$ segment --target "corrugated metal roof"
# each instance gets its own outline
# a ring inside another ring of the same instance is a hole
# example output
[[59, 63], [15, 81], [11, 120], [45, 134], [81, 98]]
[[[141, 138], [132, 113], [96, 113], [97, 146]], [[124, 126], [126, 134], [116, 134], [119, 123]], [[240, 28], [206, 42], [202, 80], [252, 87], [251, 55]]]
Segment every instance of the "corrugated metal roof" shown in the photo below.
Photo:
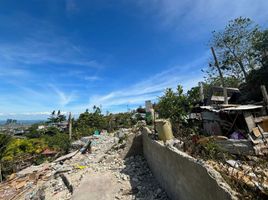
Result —
[[264, 106], [258, 105], [237, 105], [231, 104], [233, 105], [229, 104], [231, 105], [220, 105], [223, 106], [229, 106], [229, 107], [217, 109], [216, 107], [210, 106], [200, 106], [201, 109], [204, 109], [209, 110], [214, 112], [225, 111], [240, 110], [252, 110], [261, 108]]
[[[211, 98], [212, 101], [217, 101], [224, 102], [224, 96], [217, 96], [213, 95]], [[227, 97], [228, 101], [230, 98], [231, 97]]]
[[264, 106], [256, 105], [240, 105], [238, 106], [226, 108], [220, 109], [225, 111], [240, 110], [252, 110], [261, 108]]

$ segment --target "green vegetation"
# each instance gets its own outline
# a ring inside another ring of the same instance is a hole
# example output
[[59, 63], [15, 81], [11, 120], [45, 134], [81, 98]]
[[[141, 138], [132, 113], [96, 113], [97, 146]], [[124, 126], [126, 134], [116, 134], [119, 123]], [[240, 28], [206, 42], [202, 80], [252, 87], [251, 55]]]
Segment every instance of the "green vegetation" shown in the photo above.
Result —
[[159, 113], [159, 117], [162, 118], [169, 118], [173, 123], [184, 122], [185, 122], [187, 115], [187, 110], [188, 110], [190, 105], [189, 105], [188, 101], [187, 96], [183, 94], [183, 90], [181, 85], [180, 87], [180, 84], [175, 92], [170, 88], [166, 89], [165, 94], [161, 97], [159, 98], [159, 102], [156, 107], [157, 112]]
[[[240, 17], [230, 21], [223, 31], [215, 32], [214, 30], [212, 39], [210, 43], [211, 46], [214, 47], [217, 54], [221, 69], [227, 73], [233, 75], [241, 80], [246, 79], [248, 75], [248, 71], [256, 68], [256, 66], [258, 63], [256, 57], [258, 54], [257, 50], [254, 47], [254, 43], [253, 43], [256, 39], [258, 31], [258, 26], [253, 23], [249, 18], [244, 18]], [[210, 65], [212, 71], [216, 68], [212, 61]]]
[[[224, 30], [218, 32], [214, 31], [209, 46], [214, 47], [219, 63], [221, 71], [223, 72], [225, 79], [224, 81], [227, 87], [238, 87], [241, 83], [249, 81], [252, 75], [261, 68], [267, 66], [268, 40], [268, 30], [261, 30], [259, 26], [254, 23], [251, 19], [247, 18], [240, 17], [230, 21], [227, 25]], [[206, 83], [211, 84], [216, 84], [221, 85], [219, 79], [218, 71], [213, 60], [209, 64], [209, 68], [206, 72], [207, 76]], [[252, 70], [254, 73], [251, 73]]]
[[[212, 38], [210, 42], [210, 46], [214, 47], [219, 62], [220, 68], [224, 74], [223, 80], [226, 87], [239, 87], [242, 92], [241, 101], [248, 100], [260, 101], [262, 97], [260, 89], [261, 84], [268, 86], [268, 30], [262, 30], [249, 19], [241, 17], [231, 21], [224, 30], [217, 32], [213, 32]], [[39, 164], [46, 159], [40, 153], [47, 148], [58, 152], [59, 155], [68, 153], [71, 142], [68, 135], [68, 127], [63, 128], [59, 125], [66, 122], [66, 116], [59, 111], [53, 111], [45, 124], [36, 124], [31, 126], [23, 139], [13, 138], [11, 136], [0, 134], [0, 160], [4, 175], [11, 173], [13, 169], [11, 166], [27, 158], [31, 158], [30, 162]], [[159, 102], [154, 107], [159, 114], [160, 118], [170, 118], [175, 132], [180, 132], [182, 136], [186, 136], [192, 133], [199, 133], [197, 125], [188, 120], [188, 115], [195, 105], [200, 102], [199, 88], [197, 85], [184, 94], [182, 86], [178, 85], [175, 91], [170, 88], [166, 89], [164, 95], [159, 98]], [[68, 119], [72, 122], [73, 132], [73, 140], [86, 136], [92, 135], [95, 131], [105, 129], [111, 132], [123, 127], [127, 128], [131, 127], [143, 118], [138, 114], [133, 118], [134, 112], [130, 112], [113, 114], [108, 112], [104, 115], [99, 107], [94, 106], [92, 113], [88, 109], [76, 119]], [[219, 76], [214, 62], [210, 62], [208, 71], [205, 72], [207, 75], [203, 85], [205, 98], [209, 96], [211, 86], [218, 86], [222, 85], [222, 81]], [[212, 145], [205, 148], [210, 152], [214, 152], [214, 146]], [[138, 113], [146, 113], [143, 108], [138, 108]], [[16, 121], [9, 120], [9, 124]], [[44, 128], [38, 128], [40, 125]]]
[[1, 158], [1, 161], [4, 156], [9, 143], [10, 143], [11, 139], [11, 136], [2, 134], [0, 134], [0, 160]]
[[135, 124], [136, 124], [136, 122], [132, 117], [133, 113], [130, 112], [126, 113], [116, 113], [118, 114], [107, 113], [107, 115], [103, 115], [99, 107], [94, 106], [93, 108], [93, 112], [89, 112], [88, 108], [83, 114], [82, 112], [77, 120], [73, 120], [73, 126], [74, 138], [77, 139], [81, 137], [86, 136], [92, 135], [95, 130], [100, 130], [104, 129], [109, 131], [110, 132], [118, 129], [124, 127], [124, 128], [128, 128]]
[[36, 158], [44, 149], [48, 147], [45, 140], [43, 139], [23, 139], [13, 138], [10, 136], [0, 134], [0, 142], [1, 148], [0, 157], [0, 161], [2, 172], [2, 174], [4, 177], [9, 174], [16, 170], [17, 166], [18, 165], [22, 163], [22, 161], [27, 162], [32, 162], [34, 158]]
[[[268, 30], [263, 30], [251, 20], [247, 18], [240, 17], [229, 22], [225, 29], [217, 32], [213, 31], [211, 42], [210, 40], [209, 48], [212, 46], [215, 50], [216, 54], [223, 76], [223, 82], [226, 87], [236, 87], [240, 89], [241, 93], [239, 100], [242, 104], [253, 100], [256, 101], [261, 101], [262, 97], [260, 85], [264, 85], [268, 88]], [[166, 89], [165, 94], [159, 98], [159, 102], [156, 106], [156, 110], [161, 118], [169, 118], [171, 121], [175, 132], [186, 132], [184, 136], [190, 133], [199, 132], [198, 127], [193, 127], [193, 124], [186, 119], [193, 107], [200, 102], [200, 95], [199, 86], [192, 87], [185, 95], [180, 84], [175, 92], [171, 88]], [[222, 86], [222, 81], [219, 75], [216, 65], [213, 61], [209, 62], [209, 67], [207, 71], [205, 71], [206, 75], [203, 85], [204, 93], [204, 97], [208, 98], [211, 92], [211, 86]], [[189, 132], [189, 129], [195, 129]]]
[[45, 141], [41, 139], [12, 139], [7, 146], [5, 150], [4, 155], [2, 158], [3, 161], [11, 161], [19, 157], [28, 155], [30, 156], [41, 153], [44, 149], [46, 146]]
[[106, 128], [106, 123], [107, 123], [104, 117], [101, 113], [101, 112], [100, 108], [94, 106], [93, 111], [94, 112], [89, 112], [88, 109], [83, 113], [80, 114], [79, 118], [75, 121], [74, 122], [73, 129], [74, 127], [74, 137], [78, 139], [79, 138], [83, 136], [85, 136], [92, 135], [95, 130], [100, 130]]
[[[59, 110], [57, 113], [53, 111], [47, 121], [43, 123], [33, 124], [24, 135], [26, 138], [14, 138], [8, 135], [0, 134], [0, 160], [2, 168], [2, 173], [4, 177], [9, 174], [17, 170], [16, 166], [23, 161], [32, 164], [40, 164], [46, 160], [50, 160], [54, 158], [48, 157], [41, 154], [45, 149], [56, 151], [58, 156], [68, 153], [72, 142], [69, 140], [68, 127], [64, 126], [66, 123], [66, 116]], [[95, 131], [105, 129], [109, 131], [113, 131], [119, 128], [125, 127], [126, 128], [130, 127], [137, 122], [132, 117], [133, 113], [121, 113], [115, 114], [107, 113], [107, 115], [103, 115], [99, 107], [93, 106], [93, 112], [90, 113], [88, 109], [83, 113], [81, 113], [77, 120], [73, 119], [70, 119], [73, 125], [73, 140], [79, 139], [84, 136], [92, 135]]]
[[199, 124], [195, 123], [192, 123], [192, 122], [188, 120], [188, 115], [191, 110], [199, 98], [199, 88], [197, 87], [193, 88], [186, 93], [188, 94], [184, 94], [183, 91], [182, 86], [178, 85], [177, 89], [175, 92], [170, 88], [166, 89], [165, 94], [159, 98], [159, 102], [155, 107], [157, 113], [158, 111], [160, 119], [161, 118], [166, 118], [170, 119], [174, 133], [175, 136], [183, 137], [187, 137], [190, 134], [194, 133], [198, 133], [199, 128]]
[[66, 116], [62, 114], [61, 115], [61, 111], [59, 109], [56, 115], [56, 111], [54, 110], [51, 115], [48, 119], [47, 123], [56, 123], [66, 121]]
[[45, 135], [40, 139], [44, 139], [44, 140], [48, 147], [64, 154], [68, 153], [70, 146], [70, 142], [68, 134], [58, 132], [54, 135], [53, 136]]

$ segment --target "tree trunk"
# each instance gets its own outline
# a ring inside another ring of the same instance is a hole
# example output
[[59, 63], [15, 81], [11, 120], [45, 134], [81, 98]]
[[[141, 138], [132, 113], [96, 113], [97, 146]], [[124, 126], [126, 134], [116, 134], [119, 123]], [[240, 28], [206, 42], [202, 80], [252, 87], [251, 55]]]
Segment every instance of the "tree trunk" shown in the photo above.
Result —
[[2, 165], [0, 161], [0, 184], [2, 181]]
[[238, 61], [238, 63], [241, 69], [244, 76], [245, 80], [247, 80], [247, 73], [243, 64], [242, 61]]
[[215, 66], [217, 67], [220, 77], [223, 89], [224, 99], [224, 104], [228, 104], [228, 97], [227, 90], [225, 86], [223, 75], [219, 66], [219, 65], [215, 52], [213, 47], [211, 47], [211, 49], [215, 62]]
[[71, 111], [69, 114], [68, 122], [69, 136], [69, 140], [73, 139], [72, 138], [72, 122]]

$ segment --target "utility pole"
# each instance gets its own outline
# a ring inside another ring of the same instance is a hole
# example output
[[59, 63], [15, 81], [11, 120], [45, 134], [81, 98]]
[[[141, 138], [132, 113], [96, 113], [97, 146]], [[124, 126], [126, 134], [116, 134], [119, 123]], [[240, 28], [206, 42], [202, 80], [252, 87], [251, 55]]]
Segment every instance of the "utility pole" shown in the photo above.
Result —
[[217, 67], [220, 77], [223, 89], [224, 99], [224, 104], [228, 104], [228, 101], [227, 90], [225, 86], [223, 75], [221, 69], [220, 69], [218, 61], [213, 47], [211, 47], [211, 49], [215, 62], [215, 66]]
[[199, 85], [200, 101], [203, 103], [204, 103], [204, 92], [203, 83], [201, 82], [198, 83]]
[[2, 181], [2, 165], [0, 161], [0, 184]]
[[263, 97], [266, 108], [268, 108], [268, 96], [267, 91], [265, 85], [261, 85], [261, 90]]
[[69, 136], [69, 140], [73, 139], [72, 138], [72, 120], [71, 111], [69, 114], [68, 122]]

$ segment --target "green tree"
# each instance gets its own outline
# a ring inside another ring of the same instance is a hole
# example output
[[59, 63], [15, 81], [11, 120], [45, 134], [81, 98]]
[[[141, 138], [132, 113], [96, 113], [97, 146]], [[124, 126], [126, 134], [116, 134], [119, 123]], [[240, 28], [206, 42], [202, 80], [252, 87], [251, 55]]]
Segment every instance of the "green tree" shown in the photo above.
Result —
[[37, 138], [39, 139], [14, 139], [10, 140], [10, 141], [6, 147], [4, 154], [2, 159], [6, 161], [12, 161], [22, 156], [23, 157], [27, 156], [36, 155], [42, 152], [46, 146], [45, 141], [41, 139]]
[[[224, 77], [223, 79], [225, 83], [225, 86], [228, 87], [238, 88], [242, 82], [241, 81], [240, 79], [234, 76], [226, 76], [228, 77]], [[216, 86], [221, 86], [221, 81], [219, 76], [213, 76], [215, 77], [210, 77], [205, 80], [205, 83], [204, 88], [206, 89], [207, 87]]]
[[175, 92], [170, 88], [166, 89], [165, 94], [161, 97], [159, 98], [159, 102], [156, 107], [156, 110], [161, 118], [168, 118], [170, 119], [172, 123], [181, 123], [186, 121], [187, 115], [187, 111], [189, 110], [190, 106], [188, 101], [187, 100], [187, 96], [183, 94], [183, 91], [182, 86], [178, 85], [177, 89]]
[[26, 134], [25, 135], [26, 137], [31, 138], [37, 138], [41, 137], [44, 132], [43, 130], [38, 130], [38, 126], [41, 124], [34, 124], [32, 125], [30, 126], [32, 127], [29, 127]]
[[[249, 71], [255, 68], [257, 63], [255, 58], [256, 54], [255, 50], [253, 47], [254, 38], [255, 38], [258, 31], [258, 26], [256, 25], [248, 18], [240, 17], [230, 21], [223, 31], [213, 32], [213, 37], [209, 45], [214, 47], [217, 54], [221, 69], [226, 71], [226, 73], [234, 75], [242, 79], [246, 79]], [[210, 70], [210, 72], [214, 70], [215, 71], [214, 65], [212, 63]], [[241, 77], [241, 73], [244, 75]]]
[[253, 70], [249, 73], [247, 82], [241, 85], [240, 89], [241, 93], [240, 101], [243, 103], [243, 102], [250, 103], [250, 101], [253, 101], [258, 102], [263, 100], [263, 98], [260, 87], [261, 85], [265, 85], [267, 89], [268, 87], [268, 64], [267, 62], [264, 66], [259, 69]]
[[62, 153], [63, 154], [65, 154], [69, 152], [70, 144], [71, 146], [68, 134], [64, 133], [57, 132], [55, 135], [52, 136], [46, 135], [42, 137], [46, 140], [45, 141], [49, 147], [58, 151]]
[[100, 108], [96, 106], [93, 107], [93, 112], [89, 112], [88, 109], [83, 113], [80, 114], [79, 117], [75, 122], [73, 128], [74, 126], [74, 135], [77, 139], [78, 138], [82, 136], [85, 136], [93, 134], [94, 130], [98, 130], [103, 129], [107, 127], [107, 122], [104, 115], [102, 115]]
[[190, 105], [193, 105], [199, 102], [200, 102], [200, 87], [198, 86], [194, 87], [191, 88], [191, 89], [187, 91], [187, 99]]
[[9, 144], [11, 140], [11, 136], [3, 134], [0, 134], [0, 161], [1, 161], [3, 157], [7, 147]]
[[262, 66], [266, 66], [268, 63], [268, 30], [263, 30], [265, 31], [258, 31], [255, 37], [254, 38], [254, 42], [253, 40], [254, 47], [256, 50], [256, 56], [258, 59], [262, 64]]
[[61, 122], [66, 121], [66, 116], [64, 114], [63, 115], [59, 109], [56, 115], [55, 109], [51, 114], [49, 118], [48, 119], [48, 123], [57, 123]]

